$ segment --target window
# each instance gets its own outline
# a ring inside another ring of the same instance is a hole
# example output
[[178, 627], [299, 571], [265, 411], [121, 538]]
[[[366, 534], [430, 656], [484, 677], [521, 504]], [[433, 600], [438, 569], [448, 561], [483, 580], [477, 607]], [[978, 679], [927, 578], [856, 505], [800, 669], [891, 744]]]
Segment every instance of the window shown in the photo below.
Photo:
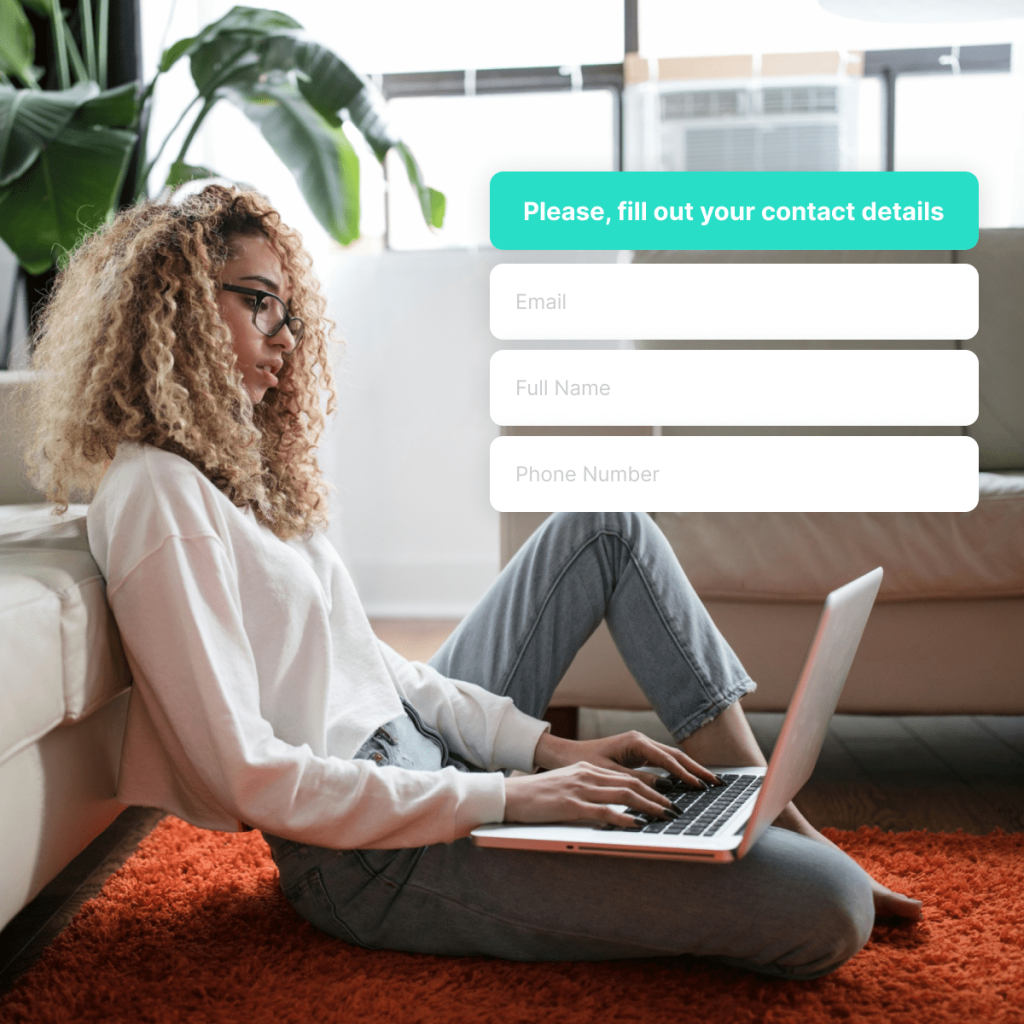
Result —
[[828, 76], [754, 77], [731, 81], [699, 80], [665, 80], [627, 85], [624, 106], [626, 148], [624, 163], [627, 170], [668, 171], [825, 171], [858, 169], [858, 95], [861, 78], [841, 74]]
[[406, 174], [397, 155], [388, 155], [388, 228], [389, 246], [396, 249], [489, 246], [489, 214], [488, 195], [490, 176], [501, 170], [548, 170], [605, 171], [615, 169], [617, 97], [610, 89], [557, 92], [514, 92], [473, 96], [437, 96], [390, 99], [389, 112], [400, 135], [408, 142], [420, 162], [428, 182], [445, 193], [447, 203], [444, 229], [433, 232], [425, 226], [412, 192], [405, 184]]
[[978, 177], [980, 186], [980, 228], [1004, 227], [1024, 223], [1024, 211], [1022, 145], [1020, 126], [1024, 119], [1024, 98], [1020, 81], [1012, 74], [901, 75], [897, 78], [895, 132], [895, 170], [922, 171], [971, 171]]

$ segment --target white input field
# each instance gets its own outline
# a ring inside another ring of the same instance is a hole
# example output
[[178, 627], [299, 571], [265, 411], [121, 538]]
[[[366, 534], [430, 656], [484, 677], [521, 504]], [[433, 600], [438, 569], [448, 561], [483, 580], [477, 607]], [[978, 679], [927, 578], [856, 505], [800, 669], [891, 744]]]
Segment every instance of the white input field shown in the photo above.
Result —
[[501, 512], [606, 511], [807, 511], [866, 512], [919, 511], [964, 512], [978, 505], [978, 446], [972, 438], [961, 436], [748, 436], [657, 437], [589, 436], [503, 436], [492, 442], [490, 453], [490, 495], [492, 507]]
[[966, 350], [814, 350], [502, 350], [492, 355], [490, 367], [490, 408], [492, 420], [499, 425], [560, 425], [851, 426], [969, 425], [978, 418], [978, 356]]
[[969, 264], [893, 264], [499, 264], [490, 274], [490, 329], [501, 340], [968, 340], [978, 332], [978, 272]]

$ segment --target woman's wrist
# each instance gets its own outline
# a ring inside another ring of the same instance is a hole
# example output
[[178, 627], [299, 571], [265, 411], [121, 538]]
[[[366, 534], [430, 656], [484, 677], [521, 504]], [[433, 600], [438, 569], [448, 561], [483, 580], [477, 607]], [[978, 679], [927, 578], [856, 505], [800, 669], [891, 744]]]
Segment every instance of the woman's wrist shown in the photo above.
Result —
[[539, 737], [534, 754], [534, 764], [535, 768], [551, 769], [561, 767], [574, 763], [576, 759], [571, 752], [575, 745], [574, 741], [556, 736], [550, 732], [545, 732]]

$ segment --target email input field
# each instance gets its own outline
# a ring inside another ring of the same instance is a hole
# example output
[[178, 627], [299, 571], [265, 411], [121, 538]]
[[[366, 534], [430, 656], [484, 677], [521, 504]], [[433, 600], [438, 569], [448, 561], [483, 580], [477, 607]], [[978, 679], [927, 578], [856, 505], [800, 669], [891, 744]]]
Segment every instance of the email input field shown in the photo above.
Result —
[[490, 407], [492, 420], [499, 425], [612, 426], [647, 424], [725, 426], [961, 426], [977, 420], [979, 363], [974, 353], [964, 350], [814, 350], [502, 350], [492, 356], [490, 367]]
[[499, 264], [490, 275], [490, 329], [499, 340], [631, 340], [967, 340], [978, 331], [978, 273], [970, 264]]

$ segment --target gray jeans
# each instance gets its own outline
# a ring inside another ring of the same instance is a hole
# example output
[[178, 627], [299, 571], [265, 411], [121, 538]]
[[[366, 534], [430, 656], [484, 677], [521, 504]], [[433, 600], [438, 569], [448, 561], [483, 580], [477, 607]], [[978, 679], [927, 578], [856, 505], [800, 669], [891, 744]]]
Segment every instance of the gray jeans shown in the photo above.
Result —
[[[776, 976], [809, 979], [836, 968], [865, 945], [874, 918], [869, 876], [845, 854], [785, 830], [770, 828], [743, 861], [720, 865], [476, 848], [467, 839], [416, 849], [336, 851], [268, 836], [286, 897], [301, 916], [328, 933], [360, 946], [440, 954], [489, 955], [518, 960], [598, 960], [692, 953]], [[604, 618], [629, 668], [663, 722], [681, 740], [754, 687], [692, 589], [663, 535], [645, 514], [581, 513], [553, 515], [530, 539], [430, 663], [441, 672], [509, 696], [524, 711], [539, 718], [576, 651]], [[378, 762], [432, 770], [447, 764], [474, 771], [450, 755], [444, 742], [408, 707], [406, 715], [376, 732], [359, 753]]]

